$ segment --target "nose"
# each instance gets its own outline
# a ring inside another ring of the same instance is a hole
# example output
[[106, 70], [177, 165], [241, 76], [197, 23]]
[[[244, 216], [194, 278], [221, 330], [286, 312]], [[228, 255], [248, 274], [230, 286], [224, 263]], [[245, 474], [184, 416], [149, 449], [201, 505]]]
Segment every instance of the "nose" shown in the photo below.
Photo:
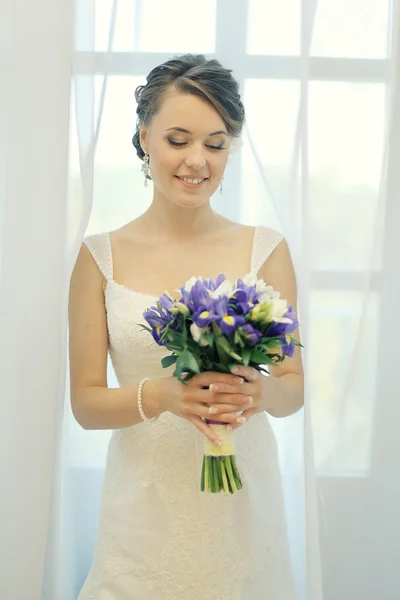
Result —
[[185, 159], [185, 163], [187, 167], [195, 170], [199, 170], [203, 168], [206, 164], [205, 152], [203, 146], [195, 146], [197, 147], [192, 146], [188, 152]]

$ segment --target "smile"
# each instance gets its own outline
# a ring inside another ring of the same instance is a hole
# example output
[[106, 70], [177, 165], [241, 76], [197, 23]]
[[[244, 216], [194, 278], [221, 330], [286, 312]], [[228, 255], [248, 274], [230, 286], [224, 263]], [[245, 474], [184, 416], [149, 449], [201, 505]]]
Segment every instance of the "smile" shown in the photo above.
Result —
[[193, 188], [197, 188], [201, 186], [208, 178], [196, 178], [182, 177], [176, 176], [179, 181], [186, 187]]

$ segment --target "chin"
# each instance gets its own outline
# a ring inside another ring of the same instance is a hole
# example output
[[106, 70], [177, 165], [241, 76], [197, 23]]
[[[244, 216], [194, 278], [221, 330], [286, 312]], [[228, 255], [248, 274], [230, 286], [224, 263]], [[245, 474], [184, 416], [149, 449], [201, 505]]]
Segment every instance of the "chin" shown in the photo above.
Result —
[[210, 198], [198, 198], [192, 197], [194, 198], [184, 198], [176, 199], [172, 200], [173, 203], [179, 207], [191, 209], [192, 208], [198, 208], [209, 203]]
[[210, 200], [209, 193], [198, 193], [176, 193], [176, 190], [171, 190], [170, 194], [167, 196], [173, 204], [185, 208], [197, 208], [207, 204]]

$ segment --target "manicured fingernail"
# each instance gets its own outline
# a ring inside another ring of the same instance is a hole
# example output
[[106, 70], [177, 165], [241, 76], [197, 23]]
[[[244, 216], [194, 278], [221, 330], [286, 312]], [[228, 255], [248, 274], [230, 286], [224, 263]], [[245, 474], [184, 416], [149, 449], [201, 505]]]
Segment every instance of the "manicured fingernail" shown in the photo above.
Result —
[[236, 366], [235, 365], [232, 369], [232, 373], [238, 373], [240, 371], [240, 367]]
[[214, 392], [218, 391], [219, 387], [218, 389], [218, 385], [214, 384], [211, 384], [209, 390], [210, 388], [210, 391]]
[[210, 407], [209, 410], [209, 414], [216, 414], [218, 411], [219, 410], [215, 407]]
[[233, 428], [232, 425], [227, 425], [226, 428], [227, 431], [232, 431]]
[[249, 405], [250, 404], [253, 402], [253, 398], [250, 396], [249, 395], [246, 399], [246, 401]]
[[238, 417], [236, 420], [236, 422], [242, 424], [246, 422], [246, 418], [244, 417]]
[[219, 447], [223, 446], [222, 445], [222, 442], [219, 440], [214, 440], [214, 444]]

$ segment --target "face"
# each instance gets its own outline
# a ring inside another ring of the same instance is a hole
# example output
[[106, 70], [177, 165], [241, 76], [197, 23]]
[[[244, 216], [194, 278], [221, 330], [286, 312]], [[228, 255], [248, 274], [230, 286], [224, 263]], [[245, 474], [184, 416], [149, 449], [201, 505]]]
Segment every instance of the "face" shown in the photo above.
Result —
[[148, 152], [150, 159], [150, 172], [155, 188], [155, 192], [177, 205], [184, 207], [198, 207], [207, 202], [218, 187], [222, 179], [229, 155], [229, 149], [231, 140], [224, 122], [216, 110], [204, 100], [192, 94], [183, 94], [172, 89], [165, 97], [160, 109], [153, 119], [148, 128], [142, 128], [140, 138], [142, 149]]

